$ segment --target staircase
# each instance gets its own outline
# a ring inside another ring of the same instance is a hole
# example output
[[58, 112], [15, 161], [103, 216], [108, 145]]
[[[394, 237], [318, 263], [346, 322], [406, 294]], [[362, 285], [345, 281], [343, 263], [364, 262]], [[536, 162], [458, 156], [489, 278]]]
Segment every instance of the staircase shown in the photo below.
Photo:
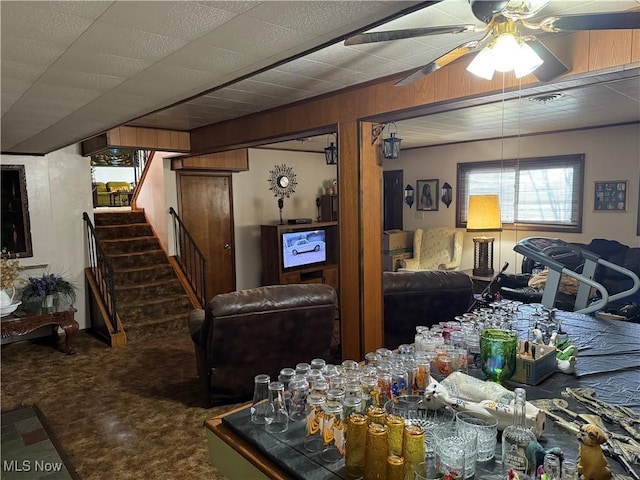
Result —
[[113, 266], [116, 305], [118, 315], [126, 333], [128, 342], [133, 342], [161, 332], [186, 329], [189, 312], [194, 308], [151, 227], [147, 222], [143, 211], [122, 211], [118, 212], [94, 212], [96, 237], [103, 246], [109, 262]]

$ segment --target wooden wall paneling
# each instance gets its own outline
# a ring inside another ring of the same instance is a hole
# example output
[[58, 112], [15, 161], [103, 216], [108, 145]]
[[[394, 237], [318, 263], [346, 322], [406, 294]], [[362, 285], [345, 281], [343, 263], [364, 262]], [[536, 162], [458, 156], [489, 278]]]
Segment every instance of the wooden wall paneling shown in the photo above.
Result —
[[[337, 122], [349, 122], [357, 119], [384, 115], [397, 111], [430, 105], [432, 97], [423, 98], [416, 95], [398, 95], [399, 87], [393, 87], [399, 77], [395, 76], [357, 89], [349, 89], [308, 100], [285, 107], [281, 107], [245, 117], [199, 128], [192, 131], [191, 140], [193, 150], [198, 153], [206, 153], [259, 144], [261, 140], [274, 139], [293, 131], [302, 132]], [[579, 48], [571, 52], [572, 58], [566, 62], [571, 68], [582, 68], [586, 61], [591, 71], [630, 63], [630, 54], [622, 52], [611, 55], [610, 49], [620, 46], [620, 50], [629, 51], [630, 31], [607, 31], [602, 32], [585, 32], [593, 38], [585, 49], [581, 45], [583, 32], [563, 35], [564, 41], [575, 41]], [[434, 101], [447, 101], [470, 95], [499, 93], [503, 89], [502, 76], [497, 76], [492, 82], [473, 78], [466, 70], [466, 61], [455, 62], [420, 81], [414, 88], [416, 92], [424, 88], [430, 88], [431, 77], [435, 78], [436, 85]], [[519, 85], [523, 88], [541, 83], [531, 75], [519, 81], [511, 75], [505, 78], [505, 87], [510, 88]], [[606, 42], [606, 47], [598, 46], [599, 41]], [[601, 54], [612, 58], [600, 59]], [[579, 69], [569, 73], [583, 73]]]
[[632, 42], [632, 56], [631, 61], [635, 63], [636, 62], [640, 62], [640, 30], [635, 30], [633, 31]]
[[589, 71], [612, 67], [616, 65], [625, 64], [631, 62], [631, 51], [633, 32], [632, 30], [618, 32], [606, 31], [589, 31], [590, 42], [589, 57]]
[[137, 142], [137, 133], [135, 127], [129, 127], [123, 126], [125, 127], [118, 127], [120, 134], [121, 145], [131, 147], [136, 146]]
[[102, 134], [84, 141], [81, 144], [82, 155], [90, 155], [108, 148], [132, 148], [150, 150], [179, 151], [189, 151], [190, 147], [190, 133], [186, 132], [136, 127], [121, 126], [110, 130]]
[[360, 287], [361, 282], [360, 235], [361, 216], [360, 199], [360, 176], [358, 143], [359, 139], [358, 123], [354, 121], [349, 123], [339, 123], [338, 128], [338, 150], [339, 154], [338, 171], [339, 212], [338, 216], [340, 252], [339, 263], [339, 287], [341, 330], [341, 343], [343, 359], [353, 359], [358, 361], [364, 357], [362, 345], [361, 305], [362, 301]]
[[228, 151], [202, 155], [179, 157], [172, 158], [171, 169], [176, 170], [184, 169], [203, 170], [234, 171], [244, 171], [248, 170], [248, 149], [238, 149]]
[[382, 135], [378, 137], [376, 143], [372, 145], [372, 123], [362, 121], [360, 125], [361, 131], [360, 156], [361, 170], [361, 216], [363, 220], [361, 224], [361, 241], [362, 259], [361, 263], [362, 287], [363, 350], [362, 359], [366, 352], [372, 351], [383, 346], [383, 336], [382, 241], [382, 201], [382, 180], [381, 147]]

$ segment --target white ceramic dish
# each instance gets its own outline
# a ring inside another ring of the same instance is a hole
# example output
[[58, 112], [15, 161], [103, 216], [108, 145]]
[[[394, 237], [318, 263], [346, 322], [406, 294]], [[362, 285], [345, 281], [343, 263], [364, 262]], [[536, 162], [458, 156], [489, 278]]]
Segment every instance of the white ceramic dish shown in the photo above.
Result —
[[3, 317], [8, 315], [14, 312], [22, 302], [20, 301], [17, 302], [7, 306], [4, 306], [0, 307], [0, 317]]

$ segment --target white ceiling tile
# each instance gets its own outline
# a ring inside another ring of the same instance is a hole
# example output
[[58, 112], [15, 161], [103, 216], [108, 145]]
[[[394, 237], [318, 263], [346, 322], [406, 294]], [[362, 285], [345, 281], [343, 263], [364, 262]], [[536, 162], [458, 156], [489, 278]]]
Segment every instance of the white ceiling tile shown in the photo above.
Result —
[[[44, 10], [91, 19], [96, 19], [110, 6], [115, 2], [111, 1], [99, 1], [30, 1], [29, 4]], [[14, 3], [24, 3], [22, 2], [11, 2]], [[2, 2], [2, 4], [10, 2]]]
[[146, 60], [130, 57], [90, 51], [74, 45], [69, 48], [55, 63], [55, 68], [65, 69], [71, 71], [113, 76], [120, 77], [130, 77], [142, 71], [153, 63], [151, 60]]
[[207, 1], [195, 2], [207, 5], [214, 4], [216, 8], [234, 13], [239, 14], [243, 13], [263, 3], [262, 1], [252, 1], [233, 0], [229, 1]]
[[161, 60], [165, 56], [177, 50], [186, 44], [185, 40], [178, 39], [134, 29], [122, 27], [105, 22], [97, 21], [82, 37], [82, 49], [89, 52], [98, 52], [104, 54], [155, 61]]
[[[216, 8], [216, 2], [198, 3], [183, 1], [125, 1], [115, 3], [100, 17], [100, 21], [109, 23], [122, 27], [132, 28], [170, 37], [188, 40], [193, 40], [228, 21], [237, 14]], [[154, 16], [149, 15], [149, 10], [153, 8]]]
[[311, 35], [294, 30], [273, 25], [241, 14], [212, 32], [201, 37], [199, 41], [216, 47], [251, 55], [258, 55], [263, 58], [267, 58], [297, 46], [302, 43], [311, 39]]
[[102, 75], [90, 73], [80, 72], [58, 68], [49, 68], [42, 76], [39, 80], [39, 83], [62, 85], [69, 87], [94, 89], [100, 91], [106, 91], [122, 83], [126, 79], [122, 77], [106, 75]]
[[160, 63], [151, 66], [133, 77], [123, 82], [113, 90], [122, 94], [139, 95], [143, 96], [148, 95], [152, 97], [164, 98], [167, 103], [172, 103], [180, 99], [176, 94], [179, 90], [182, 98], [199, 93], [209, 88], [209, 84], [211, 77], [211, 73], [202, 71], [166, 66]]
[[238, 52], [215, 47], [209, 44], [197, 41], [187, 45], [164, 59], [163, 63], [170, 66], [193, 69], [211, 72], [219, 74], [226, 74], [239, 70], [260, 60], [259, 56], [246, 54]]
[[35, 40], [43, 42], [59, 44], [63, 46], [69, 45], [91, 25], [93, 20], [48, 9], [37, 8], [38, 3], [26, 2], [20, 2], [10, 9], [2, 9], [1, 23], [2, 27], [2, 35], [18, 38]]
[[6, 61], [12, 61], [32, 65], [36, 65], [45, 68], [52, 64], [63, 52], [65, 47], [60, 45], [34, 40], [6, 37], [2, 34], [2, 39], [1, 58], [3, 63]]
[[262, 20], [269, 23], [300, 31], [319, 35], [361, 19], [370, 12], [372, 1], [322, 1], [313, 3], [306, 1], [294, 1], [292, 2], [266, 2], [250, 10], [246, 15]]

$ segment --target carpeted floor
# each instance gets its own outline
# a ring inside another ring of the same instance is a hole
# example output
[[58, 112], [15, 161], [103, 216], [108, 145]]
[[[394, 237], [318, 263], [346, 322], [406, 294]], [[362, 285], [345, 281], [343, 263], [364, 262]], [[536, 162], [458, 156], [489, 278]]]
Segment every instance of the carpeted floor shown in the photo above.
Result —
[[77, 355], [67, 356], [41, 340], [15, 343], [1, 346], [1, 407], [4, 412], [24, 405], [37, 404], [81, 478], [85, 480], [128, 479], [172, 480], [191, 479], [222, 479], [209, 460], [203, 421], [234, 407], [233, 405], [208, 409], [201, 408], [193, 347], [188, 332], [167, 334], [118, 349], [112, 349], [83, 331], [73, 340]]

